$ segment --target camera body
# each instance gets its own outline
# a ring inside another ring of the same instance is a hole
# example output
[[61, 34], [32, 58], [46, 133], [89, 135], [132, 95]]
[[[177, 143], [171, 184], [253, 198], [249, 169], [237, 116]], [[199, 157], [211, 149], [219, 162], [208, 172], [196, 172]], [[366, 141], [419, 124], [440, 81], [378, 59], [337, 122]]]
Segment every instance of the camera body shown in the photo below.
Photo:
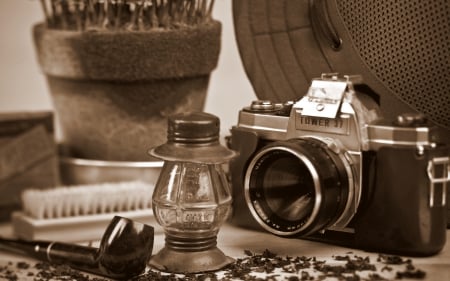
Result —
[[391, 121], [382, 119], [377, 101], [377, 95], [364, 85], [360, 76], [348, 76], [340, 77], [335, 74], [323, 74], [321, 78], [314, 79], [306, 95], [298, 101], [278, 104], [267, 101], [255, 101], [240, 111], [238, 124], [231, 129], [229, 147], [239, 152], [239, 156], [230, 162], [230, 170], [234, 203], [231, 222], [241, 226], [262, 229], [280, 236], [305, 238], [367, 250], [401, 254], [427, 256], [439, 252], [446, 242], [446, 187], [450, 180], [449, 147], [439, 141], [438, 131], [433, 126], [428, 126], [425, 117], [417, 114], [404, 114]]

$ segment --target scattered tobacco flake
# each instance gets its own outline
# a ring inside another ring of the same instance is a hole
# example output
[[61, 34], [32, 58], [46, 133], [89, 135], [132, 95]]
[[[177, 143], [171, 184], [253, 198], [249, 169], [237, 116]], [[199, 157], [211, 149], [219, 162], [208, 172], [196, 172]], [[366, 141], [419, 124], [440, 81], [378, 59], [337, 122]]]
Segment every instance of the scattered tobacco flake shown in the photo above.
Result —
[[265, 258], [274, 258], [278, 255], [274, 253], [267, 249], [265, 249], [262, 255]]
[[296, 266], [291, 265], [287, 265], [282, 267], [282, 271], [286, 273], [295, 273], [299, 271], [294, 267]]
[[402, 272], [397, 272], [396, 275], [396, 279], [408, 278], [411, 279], [424, 279], [426, 276], [426, 272], [423, 271], [419, 269], [415, 270], [406, 270]]
[[318, 264], [314, 266], [314, 269], [323, 273], [327, 275], [328, 276], [339, 276], [343, 274], [343, 273], [347, 273], [347, 271], [345, 267], [341, 265], [328, 265], [324, 263], [320, 264]]
[[390, 272], [394, 269], [392, 267], [385, 265], [385, 266], [381, 268], [382, 273], [384, 271], [386, 271]]
[[244, 254], [247, 256], [253, 256], [253, 253], [249, 250], [244, 250]]
[[[106, 281], [110, 279], [99, 278], [95, 277], [91, 277], [71, 268], [65, 265], [56, 265], [45, 262], [37, 262], [33, 267], [37, 272], [35, 273], [31, 271], [25, 272], [26, 276], [33, 277], [33, 281], [64, 280], [91, 281]], [[13, 281], [20, 280], [18, 274], [14, 271], [25, 271], [29, 270], [32, 266], [26, 262], [20, 261], [15, 264], [9, 261], [8, 266], [0, 267], [0, 278], [3, 278], [9, 281]]]
[[370, 258], [368, 257], [363, 258], [363, 257], [356, 256], [352, 259], [349, 259], [346, 264], [346, 266], [347, 270], [352, 271], [366, 271], [364, 270], [372, 271], [376, 271], [376, 266], [370, 262]]
[[292, 260], [293, 263], [296, 270], [298, 271], [302, 269], [306, 269], [311, 267], [311, 262], [312, 258], [308, 258], [304, 256], [300, 257], [297, 257]]
[[394, 265], [399, 265], [407, 263], [408, 261], [411, 262], [411, 260], [407, 260], [405, 261], [402, 257], [395, 255], [389, 255], [379, 254], [377, 261], [387, 264]]
[[301, 280], [303, 281], [310, 280], [314, 280], [314, 277], [310, 275], [307, 271], [302, 271], [300, 275], [301, 276]]
[[17, 274], [10, 270], [3, 267], [0, 267], [0, 278], [3, 278], [9, 281], [14, 281], [19, 280]]
[[30, 266], [31, 265], [25, 262], [18, 262], [16, 265], [17, 268], [20, 269], [28, 269]]
[[347, 255], [345, 256], [332, 256], [335, 260], [340, 261], [347, 261], [351, 258]]
[[9, 266], [13, 265], [12, 264], [11, 262], [8, 262], [8, 265], [4, 266], [0, 266], [0, 278], [2, 278], [9, 281], [14, 281], [19, 280], [17, 275]]
[[166, 276], [158, 272], [150, 270], [150, 271], [147, 272], [141, 275], [133, 277], [131, 280], [136, 281], [149, 281], [147, 280], [163, 281], [170, 280], [170, 276]]
[[373, 273], [368, 275], [370, 281], [371, 280], [387, 280], [387, 279], [381, 276], [377, 273]]
[[[245, 257], [237, 259], [232, 263], [220, 271], [220, 277], [214, 272], [194, 274], [178, 274], [164, 273], [150, 269], [138, 276], [133, 277], [128, 281], [228, 281], [233, 280], [256, 281], [296, 281], [323, 280], [330, 277], [340, 280], [350, 281], [369, 280], [387, 280], [377, 272], [376, 266], [371, 262], [370, 258], [354, 255], [350, 251], [342, 256], [337, 255], [332, 256], [334, 260], [343, 262], [338, 264], [331, 264], [313, 257], [299, 256], [294, 257], [288, 256], [282, 257], [267, 249], [260, 254], [248, 250], [244, 251]], [[56, 265], [44, 262], [34, 264], [35, 274], [29, 271], [28, 276], [32, 276], [34, 281], [60, 280], [95, 281], [105, 281], [109, 279], [91, 277], [64, 265]], [[427, 273], [417, 268], [412, 264], [412, 260], [400, 257], [380, 254], [376, 261], [383, 264], [381, 272], [385, 271], [392, 272], [396, 279], [408, 278], [413, 279], [424, 279]], [[20, 278], [13, 272], [17, 269], [26, 271], [32, 267], [23, 261], [0, 267], [0, 277], [8, 281], [16, 281]], [[399, 265], [404, 265], [404, 271], [393, 271]], [[368, 271], [363, 279], [358, 273], [363, 271]], [[282, 277], [277, 273], [286, 273], [290, 276]], [[259, 273], [266, 277], [258, 277], [251, 274]], [[394, 269], [391, 265], [395, 265]]]
[[300, 279], [296, 276], [289, 276], [291, 277], [286, 277], [286, 280], [289, 281], [300, 281]]

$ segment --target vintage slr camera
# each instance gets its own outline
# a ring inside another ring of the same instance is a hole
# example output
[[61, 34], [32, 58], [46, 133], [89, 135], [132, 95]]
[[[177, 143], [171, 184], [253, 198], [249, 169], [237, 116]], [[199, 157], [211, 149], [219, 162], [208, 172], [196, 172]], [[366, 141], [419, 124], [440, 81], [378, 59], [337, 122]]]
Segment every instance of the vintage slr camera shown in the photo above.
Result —
[[306, 95], [298, 101], [275, 104], [269, 101], [256, 101], [240, 111], [238, 124], [231, 129], [229, 146], [240, 153], [230, 164], [234, 204], [232, 222], [245, 227], [258, 227], [280, 236], [306, 238], [373, 251], [423, 256], [435, 254], [441, 250], [446, 241], [446, 187], [450, 180], [449, 147], [439, 141], [437, 131], [427, 124], [425, 117], [419, 114], [404, 114], [392, 121], [381, 118], [376, 94], [363, 84], [360, 76], [338, 76], [334, 74], [323, 74], [321, 78], [314, 79]]

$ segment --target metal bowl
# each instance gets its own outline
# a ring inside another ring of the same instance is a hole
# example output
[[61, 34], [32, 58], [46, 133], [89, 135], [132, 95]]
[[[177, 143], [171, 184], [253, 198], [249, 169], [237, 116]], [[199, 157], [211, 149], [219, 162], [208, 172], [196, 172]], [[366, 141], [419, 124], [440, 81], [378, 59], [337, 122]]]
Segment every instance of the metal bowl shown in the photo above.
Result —
[[163, 161], [134, 162], [130, 161], [109, 161], [85, 159], [71, 157], [71, 156], [62, 155], [59, 157], [60, 161], [60, 174], [62, 184], [66, 185], [89, 184], [112, 182], [128, 181], [141, 180], [155, 185], [163, 165]]

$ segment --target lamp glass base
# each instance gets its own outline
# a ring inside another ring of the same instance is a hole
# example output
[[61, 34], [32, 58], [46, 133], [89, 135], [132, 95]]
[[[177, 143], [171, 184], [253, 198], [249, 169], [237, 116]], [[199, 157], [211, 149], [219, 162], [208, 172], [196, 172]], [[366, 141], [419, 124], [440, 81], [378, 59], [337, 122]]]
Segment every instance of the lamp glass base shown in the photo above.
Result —
[[175, 273], [198, 273], [218, 270], [235, 261], [234, 259], [225, 255], [221, 250], [216, 247], [201, 251], [181, 251], [172, 249], [166, 246], [159, 252], [150, 259], [149, 265], [161, 271]]

